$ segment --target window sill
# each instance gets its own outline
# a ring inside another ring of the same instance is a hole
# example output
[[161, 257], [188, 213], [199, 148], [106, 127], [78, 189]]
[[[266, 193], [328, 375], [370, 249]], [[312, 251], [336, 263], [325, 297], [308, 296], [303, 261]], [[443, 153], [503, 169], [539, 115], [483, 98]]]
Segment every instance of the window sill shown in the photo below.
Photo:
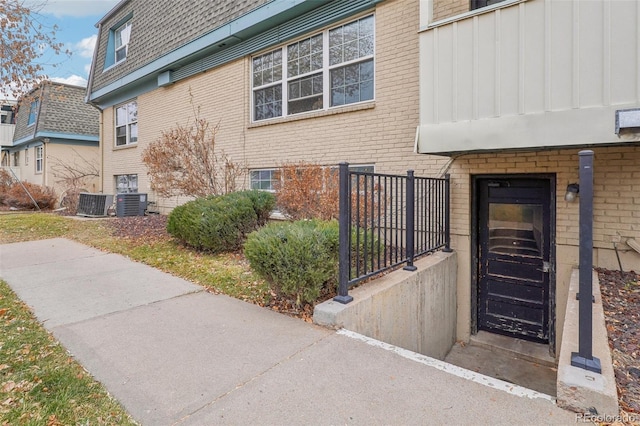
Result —
[[256, 122], [251, 123], [248, 127], [248, 129], [290, 122], [327, 116], [344, 113], [371, 109], [375, 108], [375, 101], [365, 101], [365, 102], [332, 108], [327, 110], [315, 111], [293, 115]]
[[419, 32], [427, 31], [435, 28], [480, 15], [511, 6], [529, 1], [530, 0], [505, 0], [505, 1], [481, 8], [473, 10], [432, 22], [427, 25], [420, 28]]
[[128, 149], [135, 148], [137, 147], [137, 143], [133, 144], [130, 144], [118, 146], [114, 146], [113, 149], [115, 151]]

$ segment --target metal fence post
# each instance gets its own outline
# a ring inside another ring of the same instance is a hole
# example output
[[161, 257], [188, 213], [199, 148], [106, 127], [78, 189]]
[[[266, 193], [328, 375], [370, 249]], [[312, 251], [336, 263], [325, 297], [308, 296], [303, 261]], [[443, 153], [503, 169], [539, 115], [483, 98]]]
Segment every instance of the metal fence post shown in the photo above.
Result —
[[600, 360], [592, 355], [592, 305], [593, 227], [593, 151], [589, 150], [579, 151], [579, 182], [580, 186], [579, 199], [579, 305], [579, 352], [571, 352], [571, 365], [601, 374], [601, 365]]
[[415, 223], [415, 178], [413, 170], [407, 170], [406, 189], [406, 209], [405, 213], [406, 219], [406, 239], [405, 237], [406, 244], [407, 264], [403, 268], [404, 270], [413, 271], [417, 270], [417, 267], [413, 264], [415, 251], [414, 243]]
[[353, 297], [348, 295], [348, 286], [350, 266], [350, 221], [351, 221], [349, 209], [350, 197], [350, 186], [349, 165], [345, 162], [339, 163], [339, 280], [337, 296], [333, 300], [343, 304], [347, 304], [353, 300]]
[[452, 252], [450, 245], [451, 240], [450, 229], [450, 174], [445, 174], [445, 198], [444, 202], [445, 230], [445, 247], [443, 248], [443, 252]]

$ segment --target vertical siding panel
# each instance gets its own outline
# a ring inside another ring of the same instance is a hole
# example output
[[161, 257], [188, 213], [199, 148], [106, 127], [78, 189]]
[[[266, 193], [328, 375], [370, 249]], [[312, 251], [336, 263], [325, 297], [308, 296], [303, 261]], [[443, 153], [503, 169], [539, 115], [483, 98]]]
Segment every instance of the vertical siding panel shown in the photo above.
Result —
[[550, 91], [550, 111], [569, 109], [573, 107], [573, 101], [574, 86], [577, 76], [574, 75], [574, 59], [572, 53], [574, 34], [573, 3], [568, 1], [559, 1], [551, 0], [548, 4], [550, 19], [549, 45]]
[[518, 21], [519, 25], [518, 40], [518, 103], [518, 114], [523, 114], [525, 111], [525, 83], [526, 79], [525, 70], [526, 63], [525, 59], [529, 52], [527, 51], [526, 36], [527, 24], [526, 26], [525, 4], [521, 3], [518, 8]]
[[610, 88], [610, 105], [627, 104], [637, 102], [638, 81], [640, 70], [638, 60], [640, 56], [638, 53], [640, 48], [638, 41], [640, 37], [637, 14], [639, 9], [639, 2], [618, 2], [610, 6], [609, 33], [609, 52], [608, 65]]
[[521, 93], [522, 98], [520, 107], [523, 113], [539, 113], [549, 109], [550, 95], [550, 64], [548, 32], [550, 27], [545, 20], [547, 9], [546, 2], [541, 1], [521, 3], [521, 35], [523, 39], [521, 43], [522, 58], [521, 81], [522, 86]]
[[474, 70], [475, 59], [474, 40], [474, 29], [473, 20], [466, 20], [457, 24], [456, 38], [457, 66], [457, 98], [456, 102], [457, 108], [457, 120], [470, 120], [476, 117], [477, 111], [476, 97], [477, 93], [474, 89], [477, 74]]
[[478, 18], [476, 15], [473, 19], [473, 64], [472, 68], [473, 78], [473, 119], [479, 119], [479, 80], [479, 32]]
[[453, 121], [453, 105], [455, 101], [453, 97], [453, 66], [455, 59], [455, 55], [453, 55], [453, 26], [450, 25], [439, 28], [437, 46], [439, 58], [436, 64], [437, 68], [437, 77], [438, 83], [437, 87], [438, 93], [438, 122], [449, 122]]
[[479, 22], [478, 29], [479, 36], [478, 53], [479, 61], [477, 71], [479, 75], [479, 101], [478, 110], [479, 118], [487, 118], [496, 116], [495, 105], [495, 98], [496, 93], [495, 86], [496, 60], [496, 45], [495, 41], [496, 35], [495, 14], [489, 13], [478, 17]]
[[434, 109], [436, 105], [435, 94], [435, 80], [433, 74], [434, 66], [432, 62], [435, 55], [433, 49], [434, 45], [433, 38], [434, 31], [421, 33], [420, 42], [420, 98], [423, 102], [420, 102], [420, 119], [422, 123], [435, 123], [434, 113]]
[[580, 15], [579, 0], [573, 0], [573, 15], [572, 40], [573, 44], [572, 49], [572, 64], [573, 74], [572, 97], [572, 107], [577, 109], [580, 105]]
[[458, 121], [458, 92], [459, 94], [458, 85], [459, 68], [458, 65], [458, 26], [457, 22], [452, 25], [451, 53], [452, 61], [452, 73], [451, 71], [452, 81], [451, 97], [452, 105], [452, 121], [454, 122]]
[[545, 66], [544, 75], [544, 111], [550, 111], [552, 106], [552, 85], [551, 81], [552, 73], [551, 74], [552, 66], [552, 59], [551, 50], [552, 30], [551, 0], [545, 0], [544, 9], [544, 15], [545, 19], [544, 24], [544, 39], [545, 59], [544, 68]]
[[602, 34], [603, 40], [603, 52], [602, 71], [603, 75], [602, 80], [602, 103], [607, 106], [611, 104], [611, 19], [611, 8], [610, 2], [605, 1], [603, 4], [603, 16], [602, 20], [603, 30]]
[[586, 2], [582, 1], [580, 4], [579, 60], [580, 72], [580, 94], [579, 107], [603, 106], [603, 86], [604, 82], [603, 65], [604, 59], [603, 20], [603, 6], [605, 2]]
[[[433, 100], [434, 104], [433, 109], [433, 123], [440, 123], [440, 107], [439, 100], [440, 102], [439, 79], [439, 75], [438, 71], [439, 61], [434, 61], [432, 65], [433, 67]], [[433, 33], [433, 52], [434, 58], [440, 58], [439, 51], [439, 30], [440, 29], [436, 28]]]
[[520, 18], [520, 7], [516, 6], [502, 10], [500, 15], [496, 15], [496, 19], [499, 20], [498, 30], [499, 32], [499, 40], [497, 44], [500, 51], [496, 54], [499, 65], [499, 78], [496, 83], [500, 86], [497, 92], [498, 102], [497, 116], [510, 115], [516, 115], [520, 113], [520, 105], [522, 101], [521, 91], [524, 91], [521, 81], [521, 76], [523, 72], [523, 65], [525, 53], [523, 50], [523, 38], [521, 38], [521, 28], [524, 23]]
[[501, 34], [502, 14], [500, 8], [494, 12], [494, 44], [495, 50], [494, 57], [495, 61], [494, 66], [494, 86], [493, 101], [494, 105], [493, 110], [493, 116], [497, 117], [502, 115], [501, 102], [501, 90], [503, 82], [501, 77], [502, 65], [502, 53], [503, 41], [501, 38]]
[[619, 2], [609, 5], [610, 12], [609, 27], [610, 34], [609, 47], [609, 63], [611, 105], [617, 105], [635, 103], [640, 99], [638, 92], [640, 84], [640, 54], [640, 33], [639, 22], [640, 2]]

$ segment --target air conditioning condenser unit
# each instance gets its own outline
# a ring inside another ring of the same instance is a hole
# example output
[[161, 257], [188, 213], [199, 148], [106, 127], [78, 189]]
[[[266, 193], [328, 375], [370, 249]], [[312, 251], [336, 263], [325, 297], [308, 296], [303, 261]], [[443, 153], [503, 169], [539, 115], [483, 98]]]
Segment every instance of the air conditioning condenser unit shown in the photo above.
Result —
[[120, 193], [116, 195], [116, 217], [139, 216], [144, 216], [147, 206], [147, 193]]
[[113, 195], [97, 193], [80, 193], [79, 198], [77, 213], [78, 216], [93, 217], [106, 217], [108, 214], [108, 209], [113, 205]]

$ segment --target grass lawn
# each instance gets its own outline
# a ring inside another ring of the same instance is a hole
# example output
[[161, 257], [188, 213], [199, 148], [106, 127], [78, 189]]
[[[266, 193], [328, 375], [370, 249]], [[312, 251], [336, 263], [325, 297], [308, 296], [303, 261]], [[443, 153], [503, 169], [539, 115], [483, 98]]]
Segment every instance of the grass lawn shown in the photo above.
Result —
[[5, 425], [131, 425], [136, 424], [116, 400], [110, 397], [100, 383], [96, 382], [36, 320], [27, 306], [19, 300], [4, 281], [0, 280], [0, 424]]
[[[21, 302], [4, 282], [0, 280], [0, 425], [71, 425], [134, 424], [117, 402], [110, 398], [102, 386], [91, 378], [37, 322], [26, 305]], [[80, 220], [48, 213], [0, 214], [0, 244], [59, 237], [65, 237], [108, 252], [117, 253], [204, 286], [214, 293], [222, 293], [263, 306], [268, 304], [272, 298], [268, 285], [251, 272], [243, 256], [233, 253], [214, 255], [192, 251], [176, 243], [167, 235], [126, 237], [116, 236], [112, 225], [116, 219], [92, 220]]]

